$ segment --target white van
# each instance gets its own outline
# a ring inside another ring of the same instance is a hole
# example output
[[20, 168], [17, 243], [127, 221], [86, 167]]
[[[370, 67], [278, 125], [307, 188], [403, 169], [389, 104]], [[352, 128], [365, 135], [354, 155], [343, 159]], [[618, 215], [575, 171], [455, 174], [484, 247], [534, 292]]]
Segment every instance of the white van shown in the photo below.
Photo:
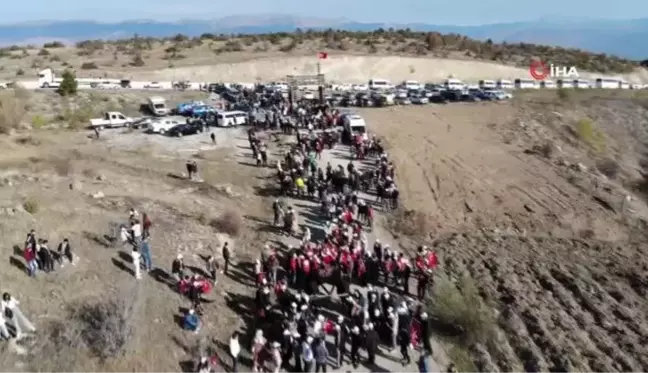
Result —
[[631, 85], [627, 82], [622, 80], [622, 81], [619, 82], [619, 84], [618, 88], [621, 89], [630, 89], [631, 87]]
[[418, 90], [422, 89], [423, 86], [420, 83], [420, 82], [413, 80], [405, 80], [401, 85], [402, 87], [407, 90]]
[[535, 80], [531, 79], [516, 79], [514, 83], [515, 88], [520, 89], [536, 89], [540, 88], [540, 84]]
[[363, 117], [359, 115], [355, 114], [346, 114], [342, 117], [343, 127], [343, 134], [346, 141], [350, 141], [355, 134], [361, 134], [366, 141], [368, 136], [367, 132], [366, 123]]
[[495, 89], [497, 86], [495, 81], [493, 80], [480, 80], [478, 85], [480, 89]]
[[597, 78], [595, 82], [595, 88], [600, 89], [618, 89], [620, 86], [620, 82], [618, 79], [610, 78]]
[[514, 83], [509, 80], [501, 80], [501, 79], [497, 81], [497, 88], [501, 90], [509, 90], [514, 88]]
[[244, 112], [240, 111], [231, 111], [227, 112], [218, 112], [216, 116], [217, 120], [217, 125], [221, 127], [232, 127], [247, 124], [248, 119], [248, 115]]
[[164, 116], [168, 114], [170, 109], [166, 106], [166, 102], [164, 98], [159, 96], [153, 96], [148, 99], [148, 107], [152, 114], [159, 116]]
[[580, 79], [574, 79], [573, 82], [574, 88], [585, 89], [591, 88], [591, 85], [589, 81], [588, 80]]
[[384, 79], [370, 79], [368, 83], [369, 89], [376, 90], [380, 90], [389, 89], [393, 88], [391, 84], [388, 80]]
[[461, 80], [451, 78], [444, 81], [444, 87], [449, 90], [463, 90], [465, 85]]

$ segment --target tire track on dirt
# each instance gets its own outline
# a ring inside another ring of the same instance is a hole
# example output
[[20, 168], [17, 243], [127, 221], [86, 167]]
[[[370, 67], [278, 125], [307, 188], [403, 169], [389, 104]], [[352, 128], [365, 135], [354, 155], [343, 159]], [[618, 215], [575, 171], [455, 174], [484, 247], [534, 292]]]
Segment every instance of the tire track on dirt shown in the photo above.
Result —
[[[574, 309], [580, 309], [584, 311], [580, 318], [575, 318], [581, 326], [589, 335], [591, 340], [608, 359], [605, 371], [617, 370], [622, 371], [636, 371], [638, 363], [618, 349], [616, 345], [602, 329], [603, 326], [613, 325], [607, 319], [605, 312], [595, 305], [592, 299], [585, 295], [581, 285], [578, 284], [576, 279], [568, 274], [566, 268], [549, 268], [549, 275], [554, 279], [554, 294], [559, 294], [561, 302], [566, 302], [565, 306]], [[599, 370], [599, 368], [592, 366], [593, 370]], [[563, 289], [558, 290], [558, 283]]]

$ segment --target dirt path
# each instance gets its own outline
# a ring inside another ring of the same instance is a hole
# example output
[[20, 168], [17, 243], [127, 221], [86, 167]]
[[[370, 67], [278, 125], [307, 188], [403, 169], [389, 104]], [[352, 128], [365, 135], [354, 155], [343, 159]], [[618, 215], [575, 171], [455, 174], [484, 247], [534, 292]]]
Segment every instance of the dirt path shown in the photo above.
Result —
[[[288, 199], [290, 205], [296, 210], [300, 229], [307, 226], [311, 231], [312, 236], [315, 241], [324, 235], [324, 221], [319, 214], [319, 205], [313, 201], [307, 200]], [[362, 372], [393, 372], [397, 371], [406, 372], [413, 372], [418, 371], [416, 363], [420, 354], [416, 351], [411, 351], [412, 364], [403, 367], [400, 362], [401, 356], [397, 349], [391, 352], [381, 346], [380, 351], [376, 359], [376, 367], [361, 366], [353, 371]], [[332, 150], [325, 150], [318, 163], [324, 169], [329, 161], [334, 168], [340, 165], [346, 168], [350, 158], [349, 147], [339, 145]], [[394, 249], [398, 250], [397, 242], [389, 232], [378, 224], [374, 224], [374, 229], [366, 233], [369, 245], [373, 245], [376, 239], [388, 244]], [[251, 161], [252, 157], [247, 140], [239, 140], [237, 145], [239, 152], [238, 157]], [[437, 340], [431, 342], [434, 350], [434, 359], [441, 361], [448, 361]], [[299, 246], [299, 241], [296, 237], [274, 236], [285, 246]], [[443, 371], [442, 366], [432, 359], [430, 371]], [[375, 196], [360, 193], [360, 197], [369, 201], [375, 201]], [[354, 161], [357, 167], [372, 167], [371, 161], [361, 163]], [[332, 371], [347, 371], [351, 366], [345, 365], [341, 370], [328, 369]], [[280, 156], [279, 152], [269, 154], [272, 159], [276, 159]], [[284, 144], [297, 142], [294, 138], [288, 139]], [[353, 285], [353, 290], [362, 288]], [[414, 283], [409, 287], [414, 289]], [[250, 294], [255, 290], [250, 288]]]

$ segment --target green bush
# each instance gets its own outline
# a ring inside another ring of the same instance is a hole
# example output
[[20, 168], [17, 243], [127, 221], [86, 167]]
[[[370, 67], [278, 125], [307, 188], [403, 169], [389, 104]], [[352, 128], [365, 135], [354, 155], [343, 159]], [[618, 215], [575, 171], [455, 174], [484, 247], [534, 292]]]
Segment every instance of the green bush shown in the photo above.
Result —
[[96, 63], [94, 62], [85, 62], [81, 65], [81, 69], [86, 70], [93, 70], [98, 69], [98, 67]]
[[38, 201], [32, 198], [28, 198], [23, 204], [23, 207], [25, 211], [31, 214], [36, 214], [39, 210], [39, 206]]
[[576, 122], [575, 126], [576, 128], [576, 132], [581, 141], [582, 141], [593, 148], [597, 151], [602, 152], [605, 150], [605, 138], [603, 134], [596, 128], [594, 124], [590, 119], [585, 118]]
[[58, 92], [62, 96], [71, 96], [76, 95], [78, 87], [78, 83], [74, 74], [74, 73], [67, 69], [62, 75], [62, 80]]
[[53, 41], [55, 42], [44, 43], [43, 48], [52, 49], [57, 48], [61, 48], [66, 46], [61, 42], [57, 41]]
[[456, 284], [443, 274], [435, 277], [432, 295], [427, 301], [429, 315], [435, 319], [442, 326], [461, 331], [461, 339], [467, 346], [477, 342], [486, 344], [493, 339], [496, 323], [493, 313], [484, 303], [479, 293], [477, 286], [472, 278], [467, 275], [460, 277]]

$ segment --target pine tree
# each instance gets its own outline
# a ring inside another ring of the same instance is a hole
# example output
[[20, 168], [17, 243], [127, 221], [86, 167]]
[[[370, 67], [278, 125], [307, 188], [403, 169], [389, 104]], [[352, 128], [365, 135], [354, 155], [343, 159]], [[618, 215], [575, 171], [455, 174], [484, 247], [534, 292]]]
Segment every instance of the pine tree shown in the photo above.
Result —
[[58, 92], [61, 96], [71, 96], [76, 95], [78, 86], [76, 79], [75, 74], [69, 70], [66, 70], [62, 75], [62, 80], [59, 87]]

